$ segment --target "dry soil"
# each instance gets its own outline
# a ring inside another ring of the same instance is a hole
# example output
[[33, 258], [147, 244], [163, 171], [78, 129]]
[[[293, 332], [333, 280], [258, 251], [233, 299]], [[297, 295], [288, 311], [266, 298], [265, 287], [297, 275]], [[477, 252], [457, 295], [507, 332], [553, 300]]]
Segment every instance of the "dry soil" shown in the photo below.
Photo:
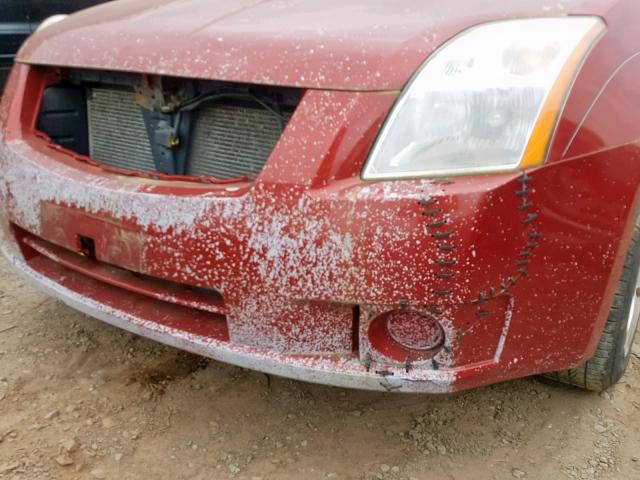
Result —
[[286, 380], [203, 359], [126, 333], [70, 309], [22, 282], [0, 261], [0, 479], [279, 479], [477, 479], [640, 479], [640, 350], [636, 344], [631, 366], [622, 383], [600, 396], [530, 378], [449, 396], [421, 396], [354, 391]]

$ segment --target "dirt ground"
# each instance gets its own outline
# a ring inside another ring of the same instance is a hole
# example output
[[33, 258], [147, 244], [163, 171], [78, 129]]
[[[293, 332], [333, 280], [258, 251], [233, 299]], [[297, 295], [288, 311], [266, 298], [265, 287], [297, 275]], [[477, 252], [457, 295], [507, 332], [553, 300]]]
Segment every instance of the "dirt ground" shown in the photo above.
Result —
[[632, 366], [623, 381], [609, 392], [599, 395], [550, 384], [531, 378], [449, 396], [421, 396], [353, 391], [275, 378], [193, 356], [126, 333], [77, 312], [24, 284], [0, 261], [0, 479], [271, 479], [515, 479], [640, 479], [640, 349], [636, 343]]

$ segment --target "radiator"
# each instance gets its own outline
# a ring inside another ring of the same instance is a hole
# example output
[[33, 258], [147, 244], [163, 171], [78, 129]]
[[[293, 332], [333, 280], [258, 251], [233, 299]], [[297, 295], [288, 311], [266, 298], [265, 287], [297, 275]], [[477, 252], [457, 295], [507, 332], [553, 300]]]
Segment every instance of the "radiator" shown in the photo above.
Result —
[[133, 92], [124, 90], [93, 88], [87, 93], [87, 113], [89, 129], [89, 145], [90, 155], [93, 160], [108, 166], [129, 170], [148, 172], [156, 171], [141, 109], [133, 100]]
[[[205, 104], [195, 111], [190, 138], [180, 140], [189, 142], [189, 151], [185, 174], [192, 176], [208, 176], [225, 179], [256, 175], [260, 173], [283, 131], [283, 123], [276, 115], [262, 107], [230, 104]], [[123, 169], [150, 172], [156, 171], [141, 108], [133, 100], [132, 91], [104, 88], [91, 88], [87, 95], [90, 156], [96, 161], [106, 165]]]

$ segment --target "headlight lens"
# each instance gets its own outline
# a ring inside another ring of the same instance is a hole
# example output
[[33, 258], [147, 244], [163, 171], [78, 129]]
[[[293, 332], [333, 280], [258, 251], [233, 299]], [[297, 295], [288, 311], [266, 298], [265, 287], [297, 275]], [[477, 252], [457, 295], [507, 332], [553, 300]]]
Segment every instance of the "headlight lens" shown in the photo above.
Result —
[[586, 54], [605, 28], [601, 19], [594, 17], [565, 17], [510, 20], [480, 25], [462, 33], [444, 45], [426, 61], [402, 94], [387, 120], [373, 149], [363, 173], [364, 179], [416, 177], [491, 172], [525, 168], [542, 163], [560, 111], [572, 82]]

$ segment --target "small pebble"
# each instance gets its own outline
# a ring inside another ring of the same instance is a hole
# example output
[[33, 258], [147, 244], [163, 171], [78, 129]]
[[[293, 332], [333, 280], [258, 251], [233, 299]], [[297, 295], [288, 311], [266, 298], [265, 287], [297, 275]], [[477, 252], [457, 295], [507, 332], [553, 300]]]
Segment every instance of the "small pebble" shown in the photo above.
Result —
[[112, 428], [115, 426], [115, 422], [113, 419], [106, 417], [102, 419], [102, 424], [103, 428], [108, 429]]
[[69, 438], [71, 439], [66, 439], [61, 441], [60, 444], [63, 450], [68, 453], [72, 453], [76, 451], [77, 450], [79, 446], [77, 442], [74, 438]]
[[68, 455], [64, 454], [56, 456], [55, 460], [59, 465], [64, 467], [72, 465], [74, 463], [72, 458]]
[[103, 469], [99, 468], [94, 468], [90, 473], [92, 477], [97, 479], [99, 480], [103, 480], [107, 478], [105, 473]]
[[44, 418], [46, 420], [50, 420], [59, 416], [60, 413], [59, 410], [53, 410], [46, 414]]

